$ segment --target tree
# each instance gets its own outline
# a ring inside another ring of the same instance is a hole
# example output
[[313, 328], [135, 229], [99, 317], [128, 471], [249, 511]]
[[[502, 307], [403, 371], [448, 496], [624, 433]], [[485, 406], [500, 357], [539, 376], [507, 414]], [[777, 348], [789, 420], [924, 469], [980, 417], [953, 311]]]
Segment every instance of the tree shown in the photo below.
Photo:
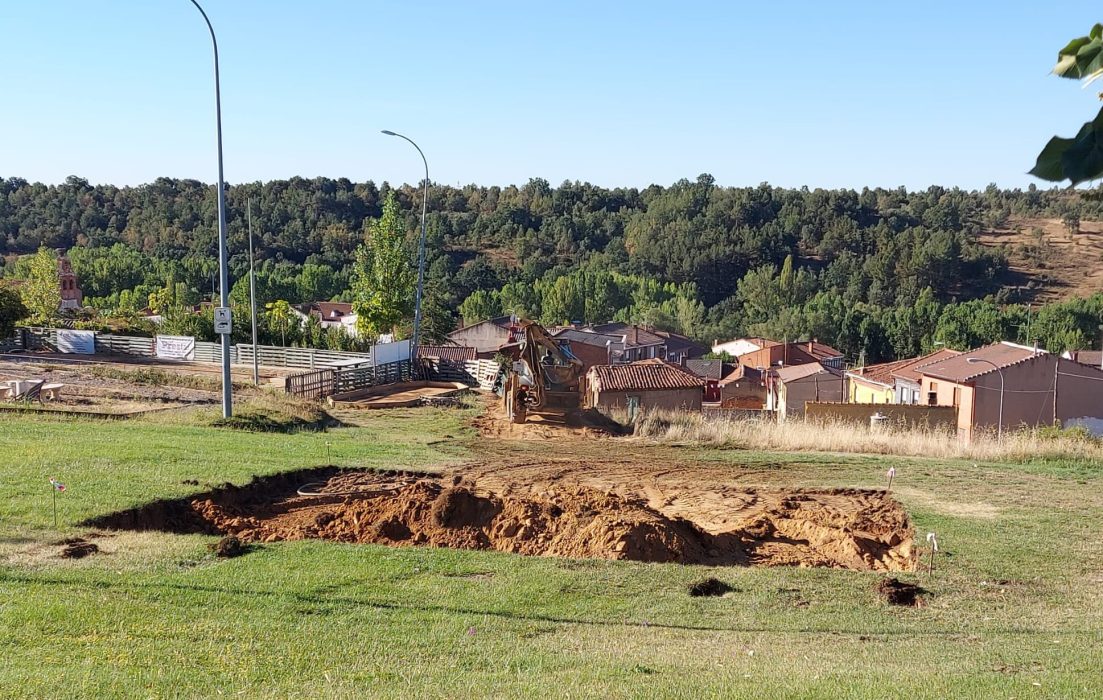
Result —
[[54, 252], [42, 246], [30, 260], [29, 277], [20, 288], [20, 293], [23, 303], [29, 312], [32, 323], [39, 324], [46, 324], [57, 317], [61, 302], [61, 296], [58, 278], [58, 261]]
[[268, 326], [281, 334], [282, 345], [287, 347], [287, 334], [295, 320], [295, 316], [289, 303], [285, 300], [277, 300], [267, 304], [265, 315]]
[[501, 310], [498, 292], [491, 290], [477, 290], [468, 296], [460, 306], [460, 314], [465, 325], [471, 325], [499, 315]]
[[[1074, 138], [1053, 137], [1038, 156], [1036, 164], [1029, 174], [1050, 181], [1069, 180], [1073, 186], [1103, 176], [1103, 107], [1093, 120], [1085, 123]], [[1103, 24], [1096, 23], [1087, 36], [1076, 38], [1058, 52], [1058, 61], [1053, 71], [1058, 77], [1083, 80], [1087, 84], [1103, 76]]]
[[374, 338], [384, 333], [397, 333], [399, 325], [412, 319], [414, 308], [415, 277], [405, 245], [405, 229], [392, 191], [385, 200], [382, 217], [371, 223], [366, 243], [357, 249], [352, 278], [353, 309], [357, 316], [357, 330], [363, 337]]
[[29, 312], [19, 294], [13, 289], [0, 282], [0, 339], [6, 339], [12, 336], [17, 323], [27, 316]]

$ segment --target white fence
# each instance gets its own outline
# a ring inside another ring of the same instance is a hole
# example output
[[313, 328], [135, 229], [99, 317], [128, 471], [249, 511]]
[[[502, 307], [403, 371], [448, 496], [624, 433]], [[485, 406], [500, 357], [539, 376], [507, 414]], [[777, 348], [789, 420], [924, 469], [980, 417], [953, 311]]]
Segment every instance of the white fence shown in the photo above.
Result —
[[[300, 347], [256, 346], [258, 364], [268, 367], [282, 367], [306, 370], [369, 364], [381, 365], [408, 360], [410, 356], [410, 340], [376, 345], [371, 352], [342, 352]], [[97, 354], [128, 355], [151, 358], [156, 356], [154, 338], [95, 333], [95, 350]], [[0, 349], [49, 350], [58, 352], [57, 329], [47, 328], [22, 328], [17, 330], [14, 338], [0, 344]], [[196, 340], [194, 357], [197, 362], [220, 363], [222, 359], [221, 344]], [[249, 365], [253, 363], [254, 346], [250, 344], [231, 346], [230, 362], [234, 364]]]

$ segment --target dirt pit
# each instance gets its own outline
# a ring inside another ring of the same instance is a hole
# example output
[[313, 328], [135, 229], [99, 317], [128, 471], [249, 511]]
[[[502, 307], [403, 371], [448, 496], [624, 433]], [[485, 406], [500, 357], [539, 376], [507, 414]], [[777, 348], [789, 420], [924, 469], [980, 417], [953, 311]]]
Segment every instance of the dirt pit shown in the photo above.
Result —
[[99, 527], [231, 535], [246, 543], [315, 539], [400, 546], [426, 546], [499, 551], [527, 555], [715, 565], [794, 565], [884, 571], [911, 570], [914, 566], [913, 531], [902, 506], [881, 491], [841, 490], [740, 491], [738, 498], [716, 504], [731, 511], [718, 529], [714, 521], [700, 522], [649, 500], [647, 494], [624, 494], [566, 481], [535, 495], [508, 488], [488, 488], [463, 473], [435, 476], [404, 472], [342, 471], [329, 467], [258, 479], [243, 487], [227, 485], [191, 498], [159, 502], [95, 519], [87, 524]]

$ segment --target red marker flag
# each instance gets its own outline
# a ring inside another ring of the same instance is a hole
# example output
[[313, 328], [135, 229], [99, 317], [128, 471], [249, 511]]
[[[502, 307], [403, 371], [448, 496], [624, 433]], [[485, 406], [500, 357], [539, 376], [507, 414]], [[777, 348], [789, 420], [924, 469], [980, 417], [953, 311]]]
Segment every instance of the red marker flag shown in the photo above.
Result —
[[62, 483], [53, 478], [50, 478], [49, 482], [54, 490], [59, 492], [63, 492], [66, 490], [66, 486]]

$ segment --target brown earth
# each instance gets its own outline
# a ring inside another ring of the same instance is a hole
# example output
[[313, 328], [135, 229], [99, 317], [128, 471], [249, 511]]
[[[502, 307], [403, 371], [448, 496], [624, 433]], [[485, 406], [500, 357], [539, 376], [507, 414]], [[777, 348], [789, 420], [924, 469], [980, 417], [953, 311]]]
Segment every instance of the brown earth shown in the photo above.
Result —
[[[244, 487], [225, 486], [189, 499], [151, 503], [139, 509], [113, 514], [88, 523], [100, 527], [234, 535], [245, 543], [318, 538], [344, 542], [492, 550], [529, 555], [722, 565], [791, 565], [887, 571], [911, 570], [914, 566], [913, 531], [903, 508], [884, 492], [847, 489], [807, 490], [766, 490], [720, 486], [699, 480], [684, 499], [672, 498], [657, 480], [620, 481], [627, 464], [559, 463], [550, 471], [538, 465], [485, 465], [479, 469], [470, 467], [437, 477], [401, 472], [340, 471], [330, 468], [259, 479]], [[602, 478], [616, 479], [622, 486], [608, 489]], [[576, 478], [583, 474], [613, 475], [592, 480]], [[639, 464], [637, 477], [650, 470]]]
[[632, 432], [630, 427], [619, 424], [595, 409], [572, 409], [561, 412], [551, 411], [530, 412], [522, 425], [509, 422], [499, 397], [492, 394], [483, 397], [484, 409], [471, 423], [483, 437], [515, 439], [560, 440], [573, 437], [582, 438], [624, 435]]
[[[1006, 246], [1012, 276], [1032, 285], [1034, 291], [1026, 296], [1040, 302], [1059, 301], [1074, 296], [1088, 296], [1103, 289], [1103, 221], [1082, 221], [1078, 232], [1069, 232], [1060, 218], [1037, 218], [1013, 217], [1004, 228], [983, 231], [979, 236], [980, 243], [992, 247]], [[1043, 232], [1039, 239], [1032, 231], [1037, 228]]]

